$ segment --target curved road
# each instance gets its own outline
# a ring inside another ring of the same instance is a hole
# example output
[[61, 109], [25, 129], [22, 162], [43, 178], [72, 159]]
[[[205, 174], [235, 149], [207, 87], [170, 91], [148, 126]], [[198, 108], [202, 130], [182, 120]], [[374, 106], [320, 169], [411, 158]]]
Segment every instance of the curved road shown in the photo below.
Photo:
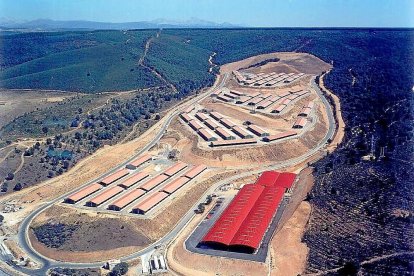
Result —
[[[14, 265], [11, 265], [18, 271], [31, 275], [46, 275], [47, 270], [54, 267], [82, 268], [102, 266], [105, 262], [87, 263], [70, 263], [57, 261], [44, 257], [35, 251], [32, 246], [27, 235], [29, 231], [29, 227], [32, 221], [35, 217], [53, 204], [64, 200], [68, 195], [73, 193], [75, 191], [71, 191], [44, 205], [34, 211], [23, 220], [19, 228], [18, 235], [19, 244], [23, 250], [27, 252], [28, 256], [40, 264], [42, 268], [34, 270]], [[229, 76], [227, 72], [219, 84], [210, 88], [208, 92], [196, 97], [183, 105], [180, 106], [170, 113], [154, 139], [129, 159], [125, 162], [114, 168], [98, 178], [91, 181], [79, 187], [76, 192], [84, 187], [93, 183], [105, 176], [109, 175], [123, 167], [128, 163], [157, 144], [169, 126], [175, 116], [178, 115], [181, 110], [202, 100], [209, 96], [213, 92], [223, 87]], [[149, 249], [139, 254], [137, 253], [122, 259], [123, 260], [129, 260], [146, 253], [153, 249], [150, 247]]]
[[[335, 133], [335, 123], [331, 106], [326, 99], [313, 79], [312, 86], [322, 101], [327, 111], [329, 127], [325, 137], [311, 150], [304, 155], [267, 166], [230, 177], [218, 182], [208, 190], [203, 195], [169, 233], [155, 243], [144, 249], [122, 258], [121, 261], [128, 261], [150, 252], [156, 247], [166, 243], [173, 239], [186, 225], [194, 216], [194, 210], [200, 202], [202, 202], [207, 195], [213, 193], [219, 186], [237, 179], [251, 175], [260, 173], [266, 170], [273, 170], [291, 166], [304, 161], [325, 147], [329, 139], [332, 139]], [[83, 268], [98, 267], [102, 266], [105, 262], [87, 263], [71, 263], [56, 261], [45, 257], [36, 252], [32, 247], [28, 238], [29, 225], [36, 216], [56, 202], [62, 201], [67, 195], [74, 192], [70, 192], [44, 205], [33, 212], [29, 216], [24, 219], [19, 228], [19, 244], [28, 254], [31, 258], [35, 260], [41, 265], [41, 269], [32, 270], [22, 267], [11, 265], [18, 271], [31, 275], [45, 275], [50, 268], [60, 267], [71, 268]], [[193, 99], [184, 105], [179, 107], [168, 115], [167, 119], [153, 141], [148, 144], [126, 162], [111, 170], [98, 178], [104, 177], [123, 167], [129, 162], [149, 149], [159, 141], [175, 116], [184, 108], [202, 100], [218, 89], [222, 88], [229, 77], [229, 73], [226, 73], [219, 85], [212, 87], [208, 92]], [[78, 188], [79, 189], [96, 181], [95, 179]]]

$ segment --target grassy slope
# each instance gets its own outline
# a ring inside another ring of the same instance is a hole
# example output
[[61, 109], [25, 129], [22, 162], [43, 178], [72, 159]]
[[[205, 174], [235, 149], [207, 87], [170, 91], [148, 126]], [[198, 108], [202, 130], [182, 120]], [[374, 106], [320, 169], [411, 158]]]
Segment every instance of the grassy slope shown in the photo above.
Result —
[[[8, 68], [0, 73], [0, 86], [6, 88], [34, 88], [89, 92], [129, 90], [152, 86], [157, 86], [161, 84], [149, 71], [141, 67], [137, 67], [137, 61], [142, 54], [145, 41], [155, 32], [148, 31], [144, 32], [129, 32], [125, 33], [115, 32], [94, 32], [93, 41], [94, 46], [85, 47], [60, 51], [53, 51], [40, 57]], [[66, 42], [65, 38], [60, 38]], [[54, 42], [55, 47], [58, 42]]]
[[213, 80], [213, 76], [208, 73], [209, 65], [208, 61], [209, 57], [212, 52], [208, 50], [186, 43], [186, 40], [181, 37], [164, 34], [162, 33], [159, 38], [154, 39], [149, 50], [146, 61], [149, 66], [154, 68], [166, 78], [170, 82], [180, 89], [178, 90], [185, 89], [184, 82], [192, 82], [188, 85], [188, 89], [200, 88], [211, 83], [208, 82]]

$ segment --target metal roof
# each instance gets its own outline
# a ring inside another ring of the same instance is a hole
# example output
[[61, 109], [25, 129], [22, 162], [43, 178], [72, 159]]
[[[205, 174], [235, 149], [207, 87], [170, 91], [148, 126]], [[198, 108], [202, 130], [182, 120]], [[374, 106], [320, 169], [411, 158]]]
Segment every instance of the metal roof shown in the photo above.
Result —
[[120, 209], [124, 208], [124, 207], [140, 197], [146, 193], [144, 190], [140, 189], [134, 189], [124, 195], [123, 196], [112, 203], [111, 203], [109, 207], [116, 207]]
[[122, 182], [122, 183], [118, 185], [125, 188], [128, 188], [135, 184], [136, 183], [144, 179], [150, 175], [144, 172], [139, 172], [135, 174], [127, 179], [123, 181]]
[[170, 194], [174, 193], [177, 190], [183, 186], [188, 182], [191, 180], [187, 177], [181, 176], [172, 181], [165, 186], [163, 187], [162, 191], [163, 191]]
[[[231, 249], [233, 247], [242, 247], [246, 248], [251, 252], [258, 248], [279, 206], [284, 194], [285, 188], [289, 188], [292, 184], [296, 175], [292, 173], [281, 173], [273, 171], [269, 171], [263, 173], [255, 184], [248, 184], [243, 187], [235, 197], [203, 238], [202, 242], [208, 244], [217, 244]], [[266, 184], [264, 186], [260, 183]]]
[[187, 164], [183, 162], [179, 161], [172, 166], [168, 168], [168, 169], [164, 171], [164, 174], [168, 176], [171, 176], [177, 173], [187, 167]]
[[103, 186], [98, 183], [94, 183], [85, 187], [69, 196], [67, 199], [68, 200], [75, 202], [76, 202], [97, 191], [101, 189], [102, 187]]
[[154, 188], [163, 182], [170, 177], [164, 174], [161, 174], [145, 182], [138, 187], [139, 188], [148, 191]]
[[99, 205], [121, 192], [125, 190], [123, 188], [118, 186], [114, 186], [105, 190], [99, 194], [88, 201], [87, 203], [91, 203], [97, 205]]
[[198, 165], [193, 167], [188, 171], [186, 172], [184, 176], [189, 178], [191, 179], [195, 177], [206, 169], [208, 168], [204, 165]]
[[149, 197], [144, 200], [133, 207], [133, 210], [136, 211], [140, 211], [144, 212], [144, 213], [148, 211], [168, 196], [170, 194], [168, 194], [164, 192], [156, 192]]
[[231, 241], [230, 246], [244, 246], [249, 247], [254, 250], [259, 248], [261, 242], [283, 197], [284, 189], [279, 187], [269, 186], [270, 187], [265, 187], [263, 191], [247, 217], [243, 222], [236, 234]]
[[129, 170], [125, 169], [122, 169], [106, 177], [99, 182], [102, 183], [106, 185], [108, 185], [125, 176], [129, 174]]
[[257, 143], [257, 140], [253, 138], [249, 138], [251, 139], [242, 139], [228, 140], [224, 140], [211, 142], [211, 146], [213, 147], [222, 146], [233, 146], [246, 144], [250, 144]]
[[273, 171], [264, 171], [257, 180], [255, 184], [257, 185], [268, 186], [274, 186], [280, 174], [279, 172]]
[[268, 136], [263, 138], [263, 141], [269, 142], [272, 141], [288, 137], [298, 134], [297, 133], [296, 131], [286, 131], [284, 132], [273, 135]]
[[219, 218], [208, 232], [203, 239], [204, 242], [208, 242], [208, 241], [229, 245], [239, 229], [242, 224], [244, 220], [248, 215], [252, 207], [264, 189], [264, 187], [252, 184], [248, 184], [243, 186], [243, 187], [228, 206], [223, 212]]
[[133, 165], [131, 166], [137, 167], [148, 161], [152, 159], [152, 155], [148, 154], [144, 154], [146, 155], [143, 155], [134, 160], [127, 165]]

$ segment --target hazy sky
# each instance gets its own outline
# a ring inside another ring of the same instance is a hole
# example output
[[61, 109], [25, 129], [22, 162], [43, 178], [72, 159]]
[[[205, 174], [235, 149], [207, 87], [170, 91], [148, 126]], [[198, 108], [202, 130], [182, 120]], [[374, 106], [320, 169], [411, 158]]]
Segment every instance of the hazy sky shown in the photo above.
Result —
[[237, 0], [102, 0], [0, 0], [0, 17], [24, 20], [31, 20], [41, 18], [60, 20], [83, 20], [113, 22], [120, 22], [143, 21], [161, 18], [184, 20], [194, 17], [219, 23], [226, 22], [251, 26], [270, 27], [342, 27], [346, 26], [355, 27], [414, 27], [414, 0]]

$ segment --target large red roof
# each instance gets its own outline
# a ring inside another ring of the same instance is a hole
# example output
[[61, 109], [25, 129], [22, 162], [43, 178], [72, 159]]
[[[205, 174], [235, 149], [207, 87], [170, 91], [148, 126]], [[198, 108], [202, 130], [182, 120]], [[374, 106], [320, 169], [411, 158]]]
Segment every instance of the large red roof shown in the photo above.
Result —
[[257, 185], [252, 184], [248, 184], [243, 187], [224, 211], [216, 222], [203, 239], [203, 242], [211, 242], [220, 243], [224, 245], [229, 245], [239, 229], [241, 225], [249, 213], [252, 207], [257, 200], [265, 187]]
[[249, 214], [232, 240], [229, 246], [247, 246], [253, 249], [257, 249], [260, 245], [262, 239], [283, 197], [284, 189], [280, 187], [270, 186], [264, 187], [264, 189], [259, 198], [256, 202]]
[[291, 187], [296, 175], [292, 173], [282, 173], [274, 171], [265, 171], [258, 179], [255, 184], [248, 184], [243, 187], [224, 211], [201, 241], [206, 244], [215, 244], [224, 247], [236, 249], [240, 247], [251, 253], [258, 248], [284, 195], [285, 189]]
[[290, 189], [296, 177], [296, 174], [287, 172], [284, 172], [280, 174], [277, 180], [275, 185], [278, 186], [288, 189], [289, 187]]
[[280, 174], [279, 172], [273, 171], [266, 171], [262, 173], [258, 179], [255, 184], [257, 185], [268, 186], [274, 186]]

